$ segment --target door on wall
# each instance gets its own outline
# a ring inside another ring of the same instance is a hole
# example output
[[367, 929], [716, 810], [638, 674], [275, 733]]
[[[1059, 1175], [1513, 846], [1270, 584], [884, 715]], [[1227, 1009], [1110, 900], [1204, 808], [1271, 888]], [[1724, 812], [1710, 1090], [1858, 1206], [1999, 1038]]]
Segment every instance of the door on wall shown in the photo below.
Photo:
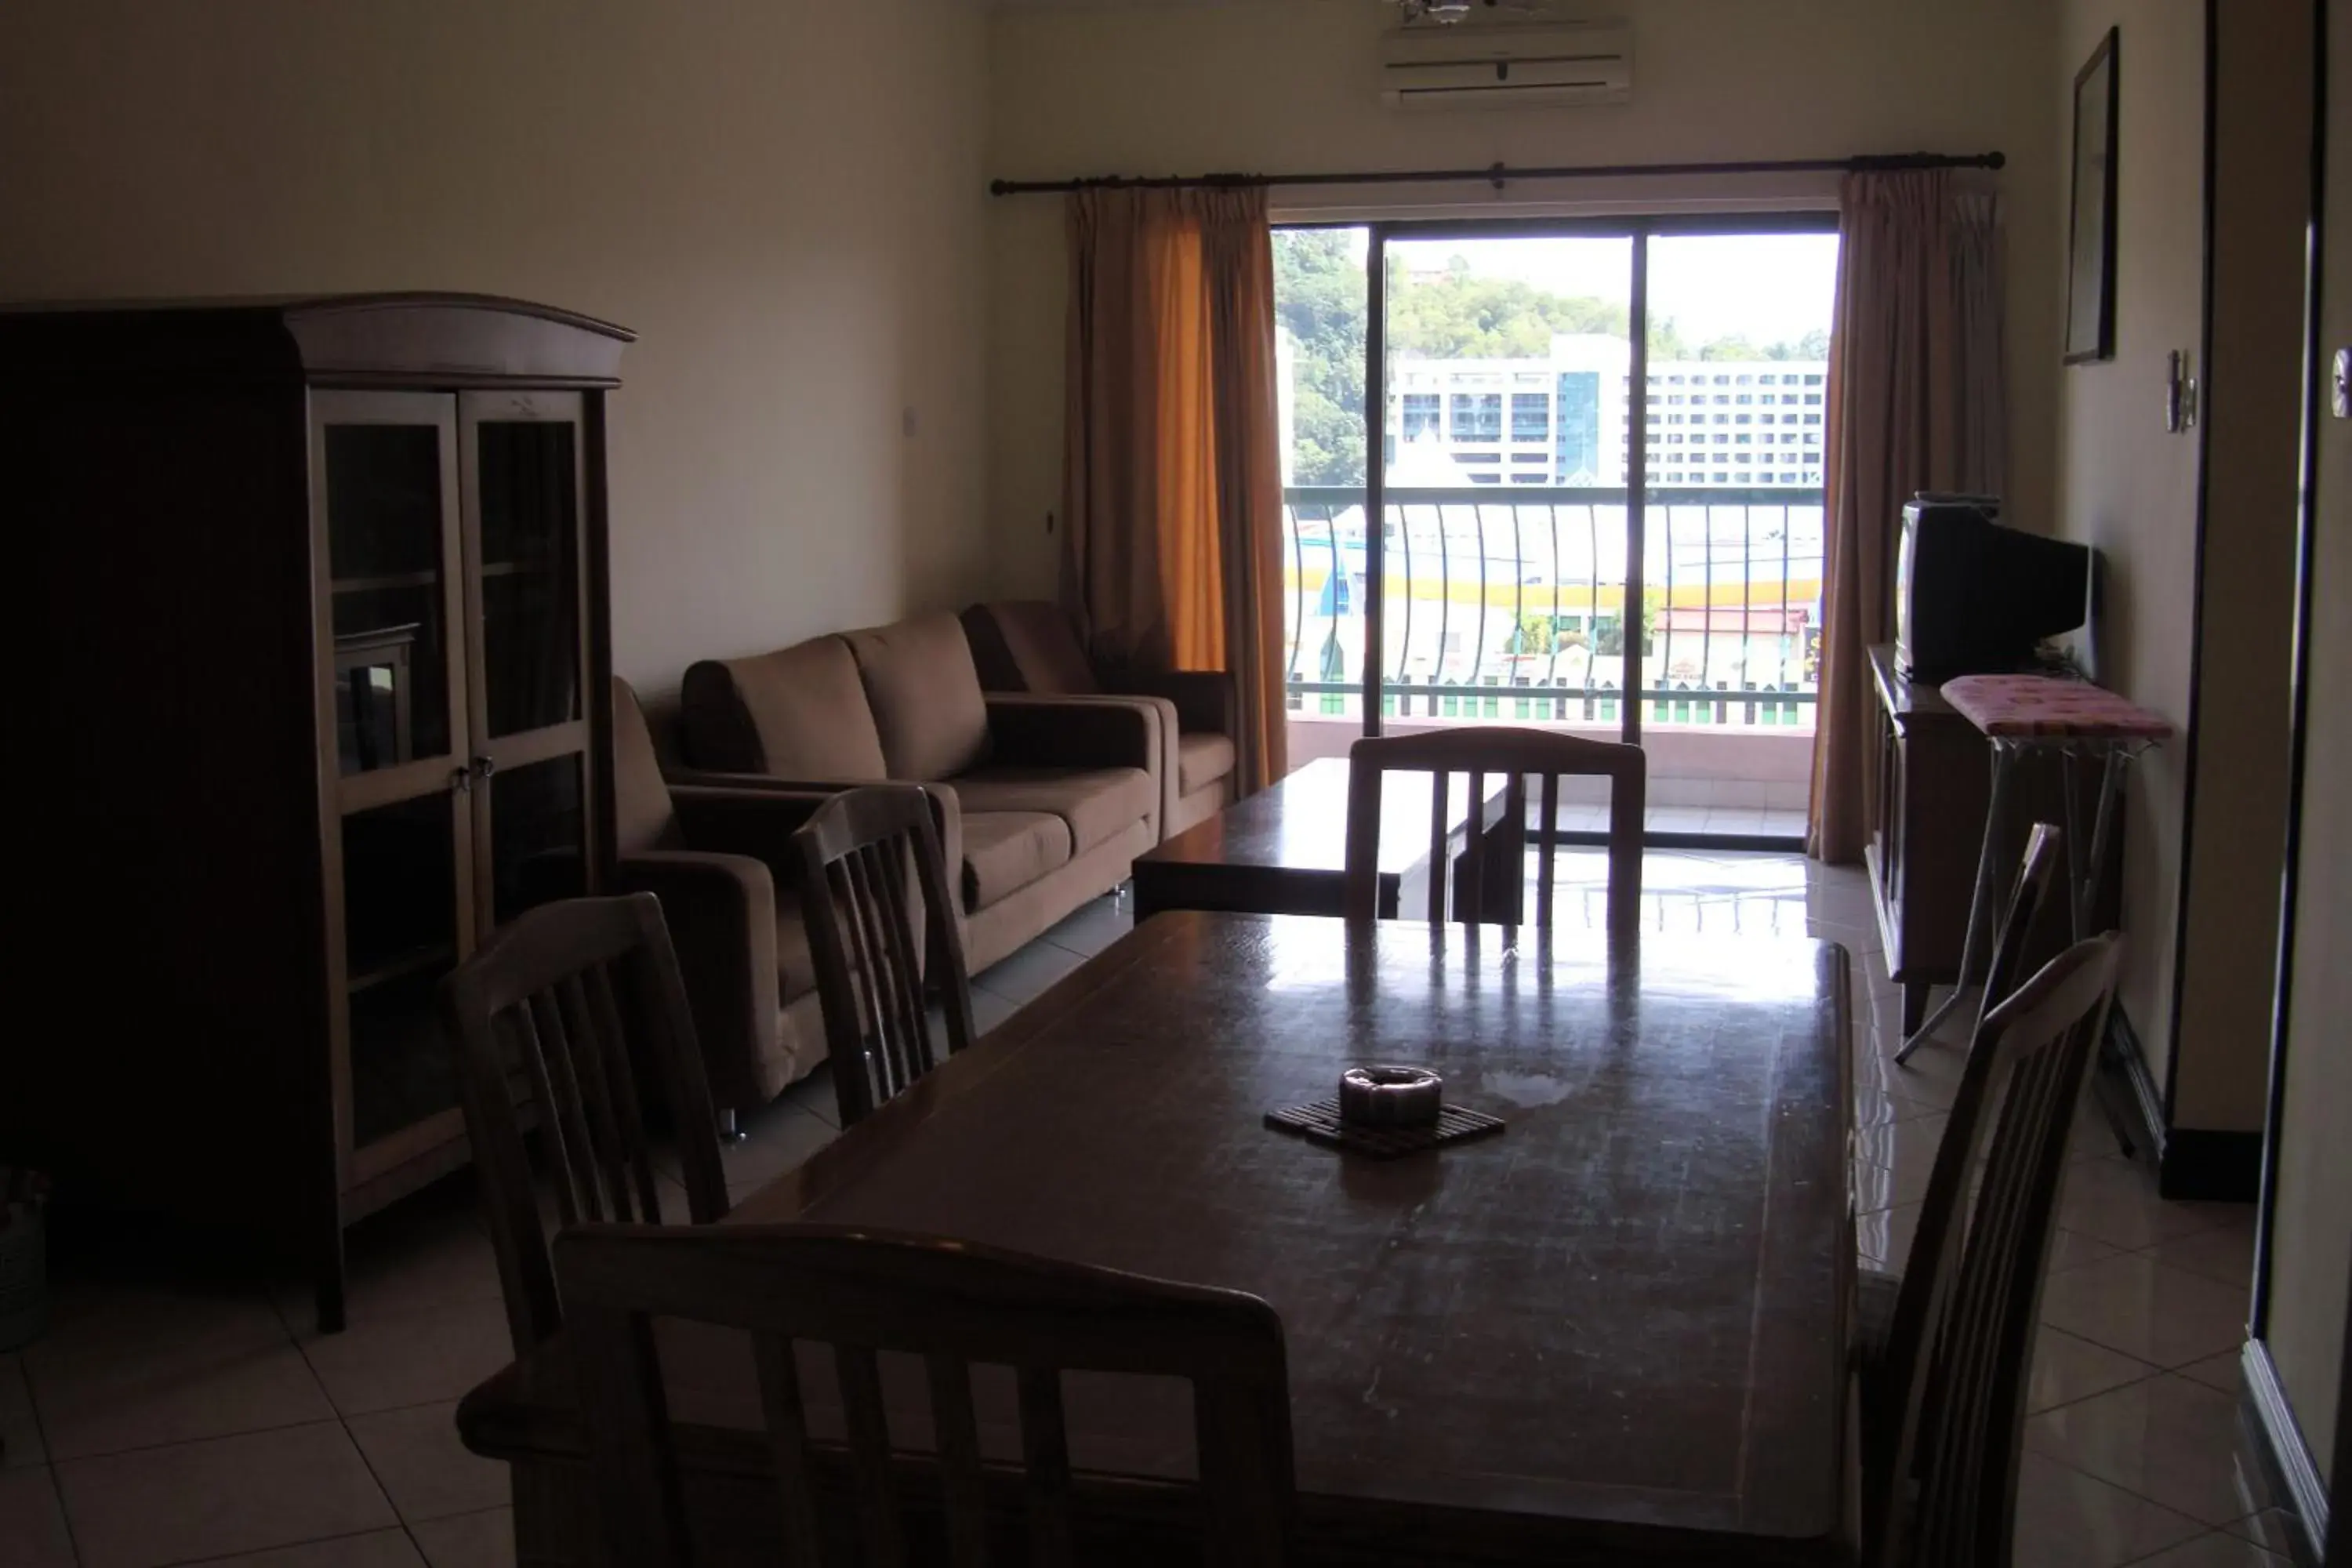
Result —
[[1286, 461], [1286, 560], [1292, 756], [1336, 755], [1357, 733], [1474, 721], [1554, 725], [1642, 744], [1651, 751], [1653, 833], [1778, 842], [1801, 833], [1819, 629], [1827, 344], [1835, 269], [1833, 219], [1802, 218], [1478, 225], [1406, 223], [1276, 232]]

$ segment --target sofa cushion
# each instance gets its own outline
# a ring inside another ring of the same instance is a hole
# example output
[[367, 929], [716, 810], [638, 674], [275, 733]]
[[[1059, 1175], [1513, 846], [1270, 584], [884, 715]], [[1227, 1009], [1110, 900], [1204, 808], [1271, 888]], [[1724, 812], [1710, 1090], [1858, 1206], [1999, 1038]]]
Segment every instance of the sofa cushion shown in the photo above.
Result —
[[987, 710], [968, 641], [958, 617], [945, 613], [845, 634], [843, 639], [855, 658], [891, 780], [930, 783], [952, 777], [984, 761], [989, 739]]
[[1179, 793], [1186, 795], [1226, 778], [1237, 765], [1234, 742], [1226, 735], [1211, 732], [1198, 732], [1181, 735], [1178, 744]]
[[1156, 786], [1150, 775], [1135, 768], [1081, 770], [988, 767], [960, 776], [954, 784], [968, 822], [974, 812], [1048, 813], [1062, 819], [1069, 828], [1075, 854], [1084, 854], [1150, 814], [1158, 805]]
[[963, 620], [980, 677], [986, 690], [1057, 695], [1091, 695], [1102, 690], [1069, 616], [1052, 602], [1027, 600], [977, 605], [965, 611]]
[[681, 695], [688, 759], [698, 768], [817, 781], [879, 780], [892, 776], [856, 660], [842, 640], [828, 636], [771, 653], [735, 659], [698, 661], [687, 670]]
[[980, 910], [1037, 881], [1070, 861], [1073, 856], [1069, 827], [1059, 816], [1040, 812], [975, 812], [967, 808], [962, 819], [964, 853], [963, 889], [969, 910]]

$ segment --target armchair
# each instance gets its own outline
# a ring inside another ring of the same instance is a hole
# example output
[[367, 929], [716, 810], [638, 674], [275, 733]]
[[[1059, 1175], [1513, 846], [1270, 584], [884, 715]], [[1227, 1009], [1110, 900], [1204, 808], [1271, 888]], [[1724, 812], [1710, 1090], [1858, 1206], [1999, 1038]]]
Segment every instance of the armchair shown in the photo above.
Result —
[[616, 847], [614, 878], [618, 891], [648, 891], [658, 897], [669, 927], [721, 1122], [731, 1128], [739, 1112], [761, 1106], [825, 1058], [825, 1045], [813, 962], [793, 882], [791, 837], [831, 792], [776, 785], [665, 780], [645, 718], [631, 689], [616, 677], [612, 684]]

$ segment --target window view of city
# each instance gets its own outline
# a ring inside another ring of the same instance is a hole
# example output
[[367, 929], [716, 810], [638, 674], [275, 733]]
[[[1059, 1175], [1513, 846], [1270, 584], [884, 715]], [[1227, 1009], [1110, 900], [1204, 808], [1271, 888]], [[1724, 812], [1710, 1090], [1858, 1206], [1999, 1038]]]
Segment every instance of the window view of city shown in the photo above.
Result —
[[[1828, 345], [1837, 248], [1833, 233], [1651, 236], [1643, 365], [1635, 367], [1632, 237], [1391, 238], [1385, 247], [1386, 346], [1381, 582], [1370, 584], [1365, 518], [1367, 230], [1277, 230], [1276, 247], [1285, 465], [1288, 663], [1293, 714], [1360, 724], [1370, 595], [1380, 593], [1381, 712], [1394, 721], [1496, 719], [1618, 731], [1631, 686], [1645, 728], [1722, 727], [1788, 736], [1811, 731], [1819, 629]], [[1637, 590], [1633, 584], [1628, 496], [1638, 479], [1644, 499]]]

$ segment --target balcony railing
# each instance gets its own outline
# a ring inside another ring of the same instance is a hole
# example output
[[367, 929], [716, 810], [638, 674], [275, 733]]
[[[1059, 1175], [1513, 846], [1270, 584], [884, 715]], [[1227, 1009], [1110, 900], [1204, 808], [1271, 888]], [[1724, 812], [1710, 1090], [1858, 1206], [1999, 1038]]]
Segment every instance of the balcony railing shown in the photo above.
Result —
[[[1644, 510], [1643, 589], [1630, 618], [1626, 597], [1627, 490], [1620, 489], [1496, 485], [1452, 489], [1390, 489], [1384, 493], [1382, 647], [1378, 651], [1382, 712], [1392, 717], [1479, 718], [1614, 725], [1627, 694], [1623, 654], [1630, 619], [1643, 635], [1635, 692], [1648, 724], [1811, 728], [1816, 699], [1823, 525], [1822, 491], [1796, 487], [1651, 489]], [[1296, 487], [1285, 491], [1286, 682], [1294, 712], [1359, 713], [1363, 688], [1368, 559], [1363, 492], [1357, 487]]]

